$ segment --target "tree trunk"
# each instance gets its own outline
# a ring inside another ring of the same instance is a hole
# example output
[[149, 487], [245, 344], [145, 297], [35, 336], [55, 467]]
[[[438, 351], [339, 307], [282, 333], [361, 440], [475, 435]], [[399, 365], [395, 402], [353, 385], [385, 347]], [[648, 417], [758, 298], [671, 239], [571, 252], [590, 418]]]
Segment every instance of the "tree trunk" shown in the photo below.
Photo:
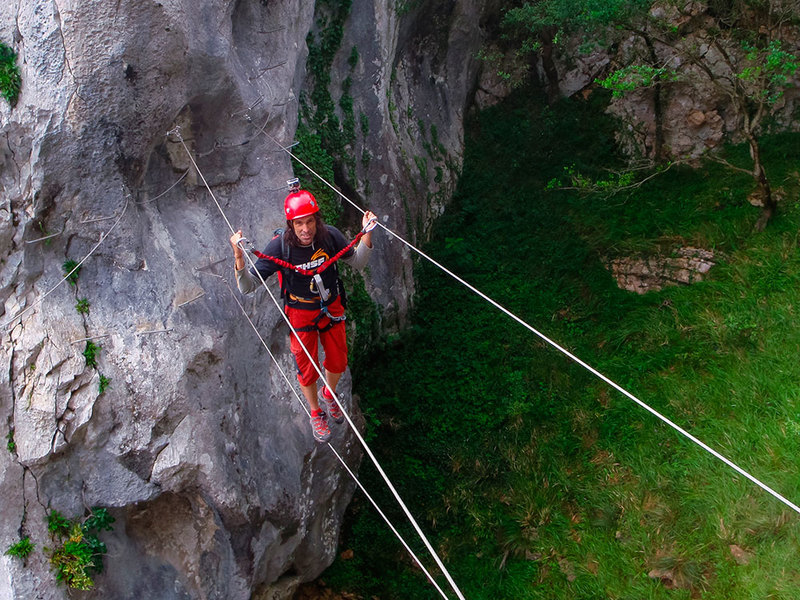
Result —
[[540, 53], [542, 62], [542, 66], [545, 76], [545, 87], [549, 104], [553, 104], [559, 98], [559, 78], [558, 71], [553, 58], [554, 43], [553, 45], [554, 36], [557, 31], [555, 27], [545, 27], [538, 36], [542, 45]]
[[755, 225], [756, 231], [762, 231], [774, 214], [777, 207], [777, 204], [771, 190], [771, 186], [762, 163], [760, 153], [760, 146], [757, 137], [750, 132], [746, 132], [750, 148], [750, 153], [753, 160], [753, 164], [752, 175], [756, 182], [757, 192], [762, 208], [762, 213]]
[[[662, 83], [659, 76], [656, 76], [653, 91], [654, 131], [654, 137], [652, 151], [652, 157], [654, 161], [658, 161], [662, 158], [663, 138], [664, 140], [663, 126]], [[646, 33], [641, 33], [650, 55], [650, 61], [654, 68], [658, 65], [658, 59], [653, 41]]]

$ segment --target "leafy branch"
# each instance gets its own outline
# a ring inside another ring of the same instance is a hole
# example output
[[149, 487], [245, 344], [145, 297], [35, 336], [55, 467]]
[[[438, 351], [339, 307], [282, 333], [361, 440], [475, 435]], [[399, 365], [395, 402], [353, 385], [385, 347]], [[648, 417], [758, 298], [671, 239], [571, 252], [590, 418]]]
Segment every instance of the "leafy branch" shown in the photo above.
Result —
[[[593, 179], [577, 171], [574, 165], [564, 167], [562, 178], [552, 178], [546, 186], [547, 191], [560, 190], [572, 190], [584, 193], [599, 193], [612, 196], [620, 192], [632, 190], [640, 187], [652, 179], [667, 172], [675, 165], [681, 164], [685, 161], [672, 161], [661, 164], [654, 164], [648, 161], [621, 171], [609, 171], [610, 175], [604, 179]], [[648, 172], [644, 177], [637, 178], [637, 173]]]
[[627, 92], [639, 89], [652, 87], [658, 83], [668, 81], [675, 81], [679, 78], [676, 72], [663, 66], [658, 68], [647, 65], [633, 64], [612, 72], [606, 78], [595, 80], [602, 87], [611, 90], [613, 98], [620, 98]]

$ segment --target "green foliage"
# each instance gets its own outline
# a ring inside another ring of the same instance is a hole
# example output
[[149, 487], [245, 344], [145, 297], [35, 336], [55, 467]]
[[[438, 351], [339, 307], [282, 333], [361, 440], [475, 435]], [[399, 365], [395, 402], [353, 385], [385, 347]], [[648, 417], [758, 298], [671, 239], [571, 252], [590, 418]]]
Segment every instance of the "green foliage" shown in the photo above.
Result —
[[67, 519], [57, 511], [51, 511], [48, 515], [48, 529], [52, 534], [55, 545], [53, 549], [46, 549], [52, 567], [55, 572], [57, 581], [72, 589], [89, 590], [94, 587], [93, 576], [103, 571], [103, 557], [107, 552], [107, 547], [98, 537], [103, 530], [111, 531], [114, 520], [105, 508], [94, 507], [82, 520], [77, 519], [71, 520]]
[[576, 190], [584, 194], [597, 194], [611, 196], [640, 186], [646, 181], [664, 173], [672, 167], [672, 162], [652, 165], [648, 164], [643, 168], [627, 168], [616, 172], [606, 173], [601, 177], [593, 178], [578, 171], [574, 165], [564, 167], [561, 177], [555, 177], [548, 182], [545, 189], [549, 191], [560, 190]]
[[90, 303], [88, 298], [83, 298], [79, 299], [75, 306], [76, 310], [79, 314], [84, 314], [84, 315], [89, 313]]
[[[318, 149], [346, 166], [351, 177], [355, 176], [355, 160], [347, 150], [348, 145], [355, 141], [355, 119], [353, 111], [353, 100], [349, 93], [351, 81], [348, 77], [343, 81], [339, 107], [343, 110], [344, 123], [341, 122], [335, 110], [336, 106], [330, 93], [331, 85], [331, 69], [335, 55], [340, 48], [344, 30], [343, 26], [351, 8], [351, 0], [329, 0], [317, 4], [316, 16], [319, 39], [311, 32], [307, 37], [306, 42], [309, 50], [308, 65], [310, 76], [311, 90], [309, 96], [301, 98], [301, 123], [307, 135], [313, 135], [319, 138]], [[348, 60], [351, 69], [355, 68], [358, 58], [357, 48], [352, 48]]]
[[427, 184], [429, 179], [428, 174], [427, 164], [427, 160], [423, 157], [419, 156], [414, 156], [414, 160], [420, 174], [420, 179], [423, 184]]
[[101, 374], [99, 377], [98, 392], [99, 394], [103, 394], [107, 390], [111, 383], [111, 379]]
[[[339, 101], [339, 106], [342, 111], [343, 116], [342, 125], [342, 132], [346, 140], [352, 143], [355, 139], [355, 120], [353, 98], [350, 94], [350, 90], [352, 83], [351, 77], [346, 77], [342, 84], [342, 94]], [[355, 167], [355, 162], [350, 155], [344, 162], [348, 167], [348, 174], [351, 180], [355, 180], [356, 176]]]
[[353, 46], [350, 54], [348, 58], [348, 64], [352, 71], [357, 66], [359, 59], [359, 54], [357, 46]]
[[21, 77], [17, 61], [17, 55], [11, 48], [0, 41], [0, 92], [13, 109], [16, 106], [21, 86]]
[[755, 87], [755, 96], [773, 106], [783, 95], [786, 88], [791, 85], [791, 80], [800, 65], [800, 57], [784, 50], [781, 40], [771, 40], [765, 49], [751, 44], [743, 45], [746, 52], [745, 59], [747, 63], [736, 76], [743, 81]]
[[14, 440], [14, 434], [13, 430], [8, 432], [6, 436], [7, 442], [7, 450], [13, 454], [16, 450], [16, 444]]
[[676, 80], [677, 76], [674, 71], [669, 70], [665, 67], [655, 68], [648, 65], [629, 65], [620, 69], [614, 71], [605, 78], [596, 80], [597, 83], [603, 87], [612, 91], [615, 98], [621, 97], [627, 92], [643, 88], [652, 87], [657, 81], [665, 81]]
[[345, 287], [348, 291], [347, 321], [348, 331], [349, 360], [351, 368], [355, 369], [362, 365], [378, 340], [380, 329], [380, 314], [378, 305], [374, 302], [366, 290], [363, 275], [348, 268], [340, 271]]
[[34, 544], [30, 540], [30, 538], [26, 536], [10, 546], [5, 553], [7, 555], [25, 560], [35, 548]]
[[599, 2], [595, 0], [538, 0], [534, 2], [525, 2], [520, 6], [513, 6], [506, 11], [502, 19], [501, 25], [510, 37], [518, 42], [521, 53], [537, 52], [541, 46], [541, 35], [552, 31], [552, 42], [558, 46], [561, 36], [565, 33], [579, 32], [594, 40], [600, 41], [611, 31], [625, 23], [632, 22], [634, 18], [650, 8], [650, 0], [608, 0]]
[[72, 525], [71, 521], [62, 515], [59, 511], [51, 510], [47, 515], [47, 525], [49, 533], [60, 536], [66, 536]]
[[109, 513], [107, 509], [98, 507], [94, 507], [84, 521], [81, 528], [86, 532], [95, 531], [95, 532], [108, 531], [112, 531], [115, 520]]
[[[785, 578], [800, 539], [800, 527], [776, 502], [553, 350], [427, 263], [416, 265], [415, 308], [408, 331], [371, 354], [354, 372], [354, 386], [367, 408], [371, 447], [439, 550], [467, 598], [669, 598], [797, 597], [800, 585]], [[597, 179], [614, 151], [601, 100], [594, 105], [571, 99], [549, 107], [533, 103], [527, 91], [478, 116], [468, 129], [463, 173], [456, 196], [433, 230], [427, 252], [574, 353], [793, 498], [800, 495], [800, 485], [794, 476], [800, 426], [800, 384], [793, 349], [800, 346], [796, 307], [800, 299], [800, 207], [787, 201], [770, 229], [754, 237], [740, 178], [714, 164], [695, 171], [681, 166], [609, 201], [606, 195], [542, 190], [568, 163]], [[335, 562], [325, 581], [367, 598], [436, 598], [382, 522], [358, 494], [347, 516], [343, 545], [354, 550], [354, 559]], [[640, 296], [619, 289], [605, 266], [609, 257], [668, 255], [677, 245], [714, 249], [718, 261], [706, 281]], [[796, 174], [797, 134], [767, 138], [763, 148], [788, 198], [800, 199], [800, 178]], [[381, 506], [392, 506], [374, 472], [362, 468], [362, 481]], [[730, 551], [733, 544], [761, 558], [738, 566]], [[677, 585], [675, 590], [647, 574], [658, 568]], [[393, 524], [404, 521], [389, 509]], [[730, 150], [746, 157], [746, 147]]]
[[83, 356], [85, 357], [86, 365], [87, 367], [96, 368], [98, 355], [101, 347], [89, 339], [83, 352]]
[[[762, 220], [753, 225], [761, 230], [774, 212], [776, 201], [770, 190], [773, 184], [767, 168], [760, 161], [760, 138], [775, 121], [773, 111], [781, 107], [780, 99], [797, 71], [800, 60], [781, 39], [790, 29], [786, 24], [800, 20], [800, 10], [796, 4], [752, 2], [718, 3], [692, 8], [698, 11], [689, 19], [685, 2], [668, 2], [652, 11], [652, 2], [621, 0], [598, 3], [593, 0], [542, 0], [509, 9], [503, 22], [522, 53], [534, 41], [555, 44], [560, 33], [592, 32], [594, 37], [607, 44], [624, 43], [628, 50], [615, 52], [614, 59], [622, 65], [596, 83], [612, 91], [615, 98], [637, 89], [651, 88], [654, 126], [646, 145], [642, 137], [634, 142], [634, 151], [648, 152], [656, 162], [670, 156], [664, 134], [670, 126], [665, 120], [665, 86], [676, 81], [697, 86], [710, 84], [726, 96], [737, 120], [735, 133], [750, 143], [752, 183], [763, 200]], [[638, 115], [628, 114], [620, 132], [640, 130], [643, 125]], [[594, 187], [585, 181], [576, 181], [574, 187]], [[563, 53], [575, 53], [573, 44], [562, 49]], [[664, 50], [656, 51], [663, 46], [671, 57], [666, 63]], [[583, 44], [578, 52], [584, 52], [591, 46]], [[702, 30], [695, 26], [702, 20]]]
[[70, 285], [75, 286], [77, 282], [81, 267], [78, 262], [71, 259], [67, 259], [62, 265], [62, 268], [66, 279]]
[[[326, 181], [333, 181], [334, 177], [333, 165], [334, 161], [330, 154], [323, 148], [321, 138], [311, 132], [307, 126], [301, 123], [298, 127], [297, 138], [300, 143], [294, 153], [298, 158]], [[323, 218], [329, 223], [336, 224], [342, 213], [342, 208], [338, 196], [326, 185], [298, 161], [293, 160], [295, 175], [302, 181], [302, 186], [313, 194], [319, 203]]]
[[422, 0], [395, 0], [395, 8], [398, 16], [403, 16], [408, 14], [421, 5]]

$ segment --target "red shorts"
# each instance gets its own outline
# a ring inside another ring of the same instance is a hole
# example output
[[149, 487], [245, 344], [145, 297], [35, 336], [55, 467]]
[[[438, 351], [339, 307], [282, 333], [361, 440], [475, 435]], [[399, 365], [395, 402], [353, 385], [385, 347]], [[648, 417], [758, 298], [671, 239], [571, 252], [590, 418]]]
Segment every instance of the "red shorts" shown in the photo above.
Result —
[[[309, 386], [315, 383], [319, 376], [314, 364], [318, 364], [318, 342], [321, 342], [325, 353], [324, 368], [331, 373], [343, 373], [347, 366], [347, 355], [346, 330], [344, 321], [339, 321], [331, 328], [324, 332], [318, 330], [298, 332], [303, 344], [313, 359], [313, 363], [306, 354], [294, 333], [290, 333], [291, 349], [297, 365], [299, 383], [304, 386]], [[286, 306], [286, 312], [291, 324], [295, 328], [311, 326], [319, 314], [319, 310], [305, 310]], [[339, 297], [327, 308], [333, 316], [340, 316], [344, 314], [344, 309], [341, 302]], [[330, 322], [329, 318], [323, 317], [317, 325], [322, 328], [326, 327]]]

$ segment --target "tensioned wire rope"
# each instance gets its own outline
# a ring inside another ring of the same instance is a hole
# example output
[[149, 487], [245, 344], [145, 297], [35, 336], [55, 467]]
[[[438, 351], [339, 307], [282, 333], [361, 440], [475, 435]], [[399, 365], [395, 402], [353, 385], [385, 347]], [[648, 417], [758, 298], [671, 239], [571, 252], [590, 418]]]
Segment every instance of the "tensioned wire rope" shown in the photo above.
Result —
[[[800, 515], [800, 507], [702, 441], [596, 369], [545, 335], [521, 318], [425, 253], [383, 224], [378, 220], [378, 225], [389, 234], [487, 302], [527, 329], [545, 342], [631, 400], [692, 442], [743, 476]], [[343, 199], [364, 215], [365, 211], [327, 181], [307, 164], [265, 131], [261, 132]]]
[[[444, 599], [448, 600], [447, 596], [393, 524], [347, 464], [344, 459], [330, 442], [326, 442], [327, 445], [382, 518], [407, 551], [424, 573], [430, 582]], [[304, 401], [299, 395], [285, 371], [281, 366], [278, 360], [268, 346], [242, 304], [237, 297], [227, 280], [224, 280], [227, 286], [239, 308], [278, 369], [288, 387], [292, 391], [295, 398], [310, 419], [310, 413]], [[265, 284], [264, 279], [259, 275], [260, 280]]]
[[[453, 590], [460, 600], [466, 600], [444, 564], [399, 494], [372, 451], [354, 424], [346, 410], [341, 410], [354, 434], [374, 465], [419, 537], [426, 547]], [[175, 134], [182, 145], [194, 167], [232, 234], [236, 233], [220, 204], [210, 187], [205, 177], [185, 143], [180, 132], [180, 127], [176, 127], [166, 135]], [[313, 358], [286, 314], [263, 278], [258, 274], [262, 285], [277, 308], [309, 360], [319, 375], [325, 381], [325, 377], [319, 366]], [[251, 267], [255, 269], [255, 264], [248, 252], [244, 251], [244, 255], [250, 263]], [[330, 390], [335, 401], [342, 406], [334, 390]]]
[[[40, 304], [63, 283], [69, 279], [72, 275], [78, 271], [85, 261], [89, 259], [94, 253], [103, 243], [117, 226], [126, 212], [131, 201], [130, 196], [126, 196], [126, 201], [119, 216], [108, 230], [102, 233], [99, 240], [82, 259], [78, 262], [53, 286], [43, 294], [36, 299], [36, 301], [0, 325], [0, 329], [4, 329]], [[141, 202], [135, 201], [133, 202], [139, 205], [153, 202], [161, 198], [181, 182], [188, 175], [188, 170], [182, 174], [180, 178], [173, 183], [165, 190], [153, 198]], [[42, 241], [52, 236], [47, 236], [34, 241]], [[94, 221], [114, 218], [114, 216], [98, 219]]]
[[0, 326], [0, 329], [4, 329], [43, 302], [44, 299], [52, 293], [75, 273], [79, 270], [81, 266], [100, 246], [108, 237], [118, 225], [125, 213], [130, 202], [130, 198], [126, 198], [126, 201], [120, 214], [111, 227], [106, 232], [102, 233], [99, 240], [82, 259], [67, 272], [62, 279], [42, 295], [37, 298], [32, 304], [19, 312]]

